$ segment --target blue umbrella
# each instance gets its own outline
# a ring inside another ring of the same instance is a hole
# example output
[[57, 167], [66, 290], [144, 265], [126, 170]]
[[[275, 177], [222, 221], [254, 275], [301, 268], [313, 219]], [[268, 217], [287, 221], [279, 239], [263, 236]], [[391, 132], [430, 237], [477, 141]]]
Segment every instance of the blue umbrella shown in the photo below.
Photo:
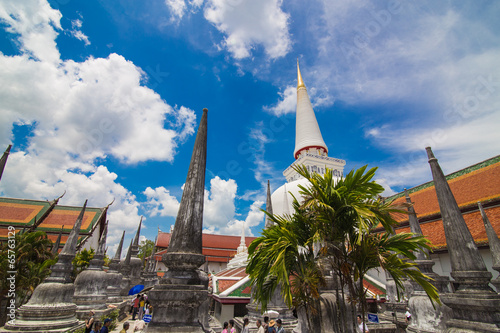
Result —
[[144, 289], [144, 285], [136, 285], [130, 289], [128, 293], [128, 295], [133, 295], [138, 293]]

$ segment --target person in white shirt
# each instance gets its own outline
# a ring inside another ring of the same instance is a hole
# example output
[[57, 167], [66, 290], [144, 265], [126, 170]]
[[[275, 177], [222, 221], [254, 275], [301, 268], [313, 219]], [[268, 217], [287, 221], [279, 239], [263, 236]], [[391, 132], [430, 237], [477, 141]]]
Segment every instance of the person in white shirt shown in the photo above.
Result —
[[369, 331], [366, 325], [362, 320], [361, 316], [359, 315], [357, 315], [358, 328], [359, 332], [366, 333], [370, 332]]
[[260, 319], [257, 319], [256, 324], [256, 325], [258, 329], [257, 333], [265, 333], [264, 326], [263, 328], [262, 323]]

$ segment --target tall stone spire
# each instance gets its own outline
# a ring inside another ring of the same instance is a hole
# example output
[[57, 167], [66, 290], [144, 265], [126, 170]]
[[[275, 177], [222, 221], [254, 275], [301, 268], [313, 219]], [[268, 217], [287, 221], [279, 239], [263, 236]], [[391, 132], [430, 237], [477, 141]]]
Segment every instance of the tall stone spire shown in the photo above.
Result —
[[134, 238], [133, 245], [138, 246], [139, 246], [139, 239], [141, 228], [143, 217], [142, 215], [141, 218], [139, 225], [138, 224], [138, 228], [136, 234]]
[[204, 263], [204, 257], [202, 254], [202, 232], [204, 193], [207, 144], [207, 109], [204, 108], [196, 139], [180, 205], [168, 251], [164, 257], [176, 257], [175, 253], [189, 253], [196, 254], [196, 256], [192, 256], [193, 264], [200, 262], [196, 267]]
[[68, 283], [72, 281], [70, 276], [73, 269], [72, 261], [76, 254], [76, 249], [83, 218], [87, 203], [87, 199], [71, 231], [61, 252], [60, 252], [58, 261], [51, 269], [52, 271], [50, 276], [46, 280], [47, 282], [51, 282]]
[[328, 149], [324, 141], [317, 121], [304, 83], [300, 72], [298, 60], [297, 61], [297, 73], [298, 77], [297, 88], [296, 126], [296, 135], [294, 155], [295, 159], [297, 159], [301, 152], [314, 148], [327, 154], [328, 153]]
[[434, 182], [438, 201], [442, 217], [447, 245], [450, 255], [452, 272], [476, 271], [482, 271], [487, 272], [487, 269], [470, 232], [467, 226], [445, 177], [430, 147], [426, 148]]
[[202, 241], [203, 211], [207, 147], [207, 109], [203, 109], [203, 113], [198, 130], [194, 146], [190, 164], [178, 213], [167, 253], [163, 255], [163, 261], [169, 269], [156, 287], [148, 293], [148, 297], [155, 306], [155, 314], [148, 327], [148, 332], [204, 332], [210, 327], [202, 327], [207, 324], [205, 311], [208, 304], [208, 275], [198, 268], [206, 261], [202, 251]]
[[[409, 223], [411, 232], [416, 234], [419, 235], [423, 235], [421, 228], [419, 223], [412, 203], [407, 190], [405, 187], [404, 191], [406, 200], [406, 202], [411, 205], [408, 207], [409, 219]], [[421, 251], [417, 251], [416, 256], [418, 261], [419, 260], [424, 260], [428, 259], [429, 251], [425, 249]]]
[[[270, 183], [268, 179], [267, 188], [267, 193], [266, 206], [266, 210], [268, 214], [273, 215], [272, 201], [271, 196]], [[265, 218], [265, 228], [269, 228], [273, 224], [270, 220], [268, 215], [266, 213]]]
[[497, 332], [500, 325], [500, 316], [498, 311], [500, 304], [500, 296], [488, 286], [493, 274], [488, 271], [462, 215], [460, 210], [442, 170], [430, 147], [426, 147], [438, 201], [441, 213], [452, 270], [450, 274], [458, 285], [457, 290], [453, 293], [441, 296], [442, 301], [453, 310], [453, 318], [446, 323], [448, 332]]
[[64, 224], [61, 228], [60, 232], [56, 240], [56, 241], [53, 246], [52, 250], [52, 254], [57, 255], [60, 244], [61, 239], [62, 235], [62, 232], [64, 228]]
[[0, 180], [1, 180], [3, 173], [8, 157], [9, 154], [11, 149], [12, 145], [9, 145], [6, 150], [3, 154], [1, 158], [0, 159]]
[[120, 262], [125, 233], [125, 231], [123, 231], [121, 239], [117, 249], [115, 253], [114, 257], [109, 264], [109, 268], [108, 273], [106, 295], [107, 293], [107, 303], [113, 303], [119, 302], [123, 299], [120, 297], [122, 278], [123, 280], [123, 276], [120, 272]]
[[130, 246], [129, 246], [126, 257], [124, 261], [124, 266], [126, 266], [130, 265], [131, 260], [132, 252], [133, 241], [131, 240]]
[[[488, 239], [490, 251], [492, 258], [492, 268], [500, 273], [500, 241], [487, 216], [480, 201], [478, 202], [478, 206], [482, 217]], [[495, 279], [490, 282], [496, 287], [498, 293], [500, 293], [500, 276]]]
[[101, 238], [99, 242], [98, 247], [96, 254], [104, 256], [105, 255], [106, 247], [107, 236], [108, 228], [108, 223], [109, 223], [108, 221], [105, 225], [104, 230], [101, 236]]
[[116, 252], [115, 253], [114, 259], [120, 260], [121, 258], [122, 249], [124, 240], [125, 233], [125, 229], [122, 234], [122, 236]]

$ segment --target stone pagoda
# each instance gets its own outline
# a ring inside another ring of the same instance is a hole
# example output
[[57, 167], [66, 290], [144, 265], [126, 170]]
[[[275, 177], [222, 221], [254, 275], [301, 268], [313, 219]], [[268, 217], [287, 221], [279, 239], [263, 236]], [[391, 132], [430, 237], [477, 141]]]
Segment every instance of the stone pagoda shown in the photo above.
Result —
[[71, 231], [61, 252], [58, 257], [58, 261], [55, 265], [51, 267], [51, 275], [36, 287], [28, 303], [17, 309], [17, 317], [14, 323], [7, 323], [4, 327], [3, 331], [17, 331], [38, 333], [47, 332], [65, 332], [83, 327], [84, 323], [78, 320], [76, 316], [77, 305], [74, 303], [73, 298], [75, 287], [71, 279], [71, 274], [73, 270], [72, 260], [75, 258], [77, 244], [87, 202], [86, 200], [84, 205]]
[[96, 314], [99, 316], [100, 312], [107, 309], [107, 293], [108, 275], [103, 269], [104, 259], [106, 246], [107, 230], [107, 225], [106, 225], [99, 241], [98, 248], [90, 262], [88, 268], [79, 273], [74, 283], [75, 287], [74, 300], [78, 307], [77, 312], [77, 317], [83, 320], [90, 310], [96, 310]]
[[198, 268], [206, 261], [202, 251], [202, 237], [204, 193], [207, 144], [207, 109], [203, 109], [203, 113], [198, 130], [186, 181], [174, 229], [168, 249], [162, 259], [168, 270], [158, 284], [147, 295], [154, 308], [154, 316], [148, 327], [148, 332], [204, 332], [208, 327], [203, 328], [202, 323], [206, 315], [202, 312], [208, 296], [208, 279], [207, 274]]

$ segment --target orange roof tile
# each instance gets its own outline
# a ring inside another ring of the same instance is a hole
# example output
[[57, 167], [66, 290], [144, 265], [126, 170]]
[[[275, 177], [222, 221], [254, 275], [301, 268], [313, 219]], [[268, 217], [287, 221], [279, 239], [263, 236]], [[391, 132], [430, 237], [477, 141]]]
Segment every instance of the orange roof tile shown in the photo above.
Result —
[[[488, 241], [482, 219], [477, 206], [477, 200], [482, 202], [486, 213], [496, 233], [500, 236], [500, 155], [493, 158], [471, 166], [448, 175], [447, 179], [456, 200], [462, 212], [465, 221], [477, 245], [487, 245]], [[446, 248], [446, 241], [438, 202], [433, 181], [413, 188], [408, 191], [423, 233], [431, 242], [435, 250]], [[395, 219], [401, 224], [396, 233], [411, 231], [408, 225], [408, 214], [394, 214]], [[394, 203], [401, 203], [406, 201], [403, 192], [388, 198], [390, 200], [396, 198]]]
[[[494, 163], [478, 169], [474, 169], [475, 165], [465, 169], [458, 171], [447, 176], [449, 185], [460, 208], [461, 207], [474, 204], [478, 201], [487, 201], [496, 198], [500, 198], [500, 158], [494, 158], [482, 163], [493, 160]], [[414, 204], [414, 208], [419, 218], [425, 216], [439, 213], [439, 207], [433, 182], [429, 182], [408, 190], [411, 199]], [[400, 203], [405, 202], [404, 193], [400, 193], [388, 199], [396, 197], [395, 203]], [[407, 216], [399, 215], [398, 220], [407, 220]]]
[[[237, 253], [237, 249], [241, 241], [241, 236], [218, 235], [202, 233], [202, 254], [206, 256], [207, 261], [212, 262], [223, 262], [227, 263]], [[170, 243], [171, 233], [161, 232], [158, 233], [157, 244], [157, 248], [162, 249], [157, 255], [158, 260], [161, 260], [160, 255], [166, 253], [166, 249]], [[245, 237], [245, 242], [247, 246], [257, 237]]]

